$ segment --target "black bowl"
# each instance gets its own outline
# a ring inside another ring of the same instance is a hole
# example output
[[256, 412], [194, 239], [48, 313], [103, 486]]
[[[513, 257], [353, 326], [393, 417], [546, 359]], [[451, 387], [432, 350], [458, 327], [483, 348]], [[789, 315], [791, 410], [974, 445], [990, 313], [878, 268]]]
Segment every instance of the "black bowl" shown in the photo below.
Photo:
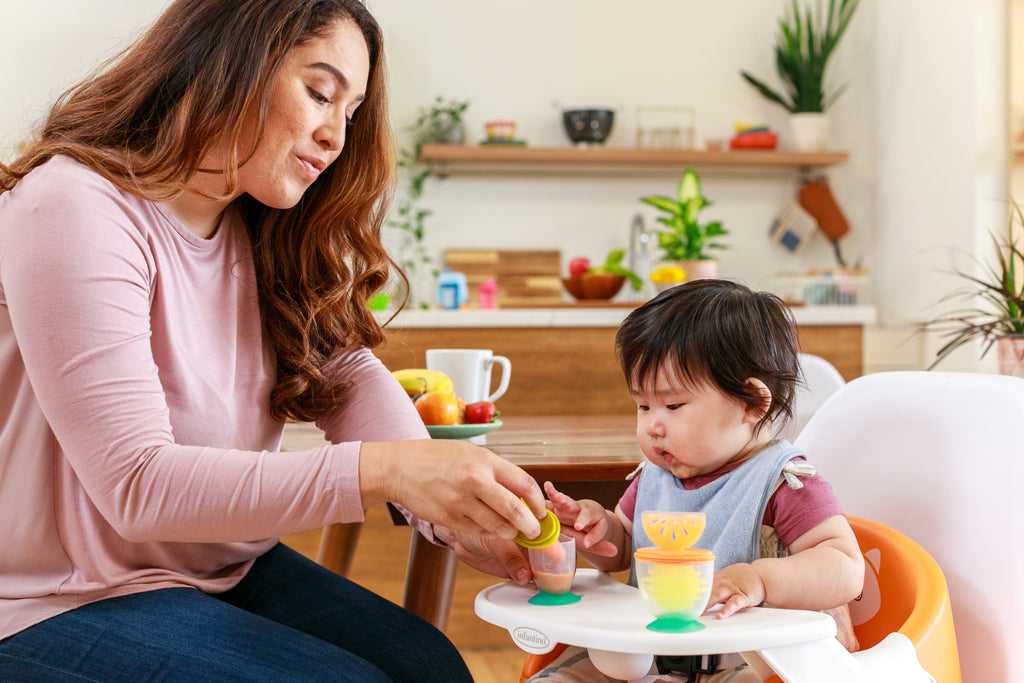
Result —
[[567, 135], [573, 143], [603, 143], [610, 134], [614, 120], [614, 111], [607, 109], [578, 109], [563, 111], [563, 122]]

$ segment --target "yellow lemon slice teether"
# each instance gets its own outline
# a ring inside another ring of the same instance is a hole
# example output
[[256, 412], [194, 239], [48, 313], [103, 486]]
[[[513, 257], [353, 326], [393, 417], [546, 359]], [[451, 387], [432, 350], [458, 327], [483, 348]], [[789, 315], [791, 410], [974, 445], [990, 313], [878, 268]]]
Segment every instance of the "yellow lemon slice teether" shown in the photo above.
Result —
[[646, 511], [642, 514], [642, 524], [644, 531], [650, 539], [657, 547], [667, 549], [684, 549], [693, 545], [701, 537], [706, 525], [706, 518], [704, 513], [694, 512], [678, 512]]

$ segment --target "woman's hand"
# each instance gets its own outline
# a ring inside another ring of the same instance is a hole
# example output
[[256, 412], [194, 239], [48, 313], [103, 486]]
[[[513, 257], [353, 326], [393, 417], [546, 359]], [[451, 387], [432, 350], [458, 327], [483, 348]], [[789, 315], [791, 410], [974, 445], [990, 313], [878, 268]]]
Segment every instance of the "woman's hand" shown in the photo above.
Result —
[[520, 585], [524, 585], [532, 579], [532, 572], [522, 547], [510, 540], [486, 536], [460, 534], [450, 529], [434, 526], [434, 536], [447, 544], [461, 561], [478, 570], [499, 577], [509, 577]]
[[511, 540], [520, 532], [531, 539], [540, 533], [539, 518], [547, 514], [542, 493], [536, 482], [522, 470], [489, 451], [465, 441], [449, 440], [415, 440], [398, 442], [363, 443], [360, 450], [360, 487], [364, 508], [387, 500], [398, 503], [423, 520], [468, 536], [489, 536]]

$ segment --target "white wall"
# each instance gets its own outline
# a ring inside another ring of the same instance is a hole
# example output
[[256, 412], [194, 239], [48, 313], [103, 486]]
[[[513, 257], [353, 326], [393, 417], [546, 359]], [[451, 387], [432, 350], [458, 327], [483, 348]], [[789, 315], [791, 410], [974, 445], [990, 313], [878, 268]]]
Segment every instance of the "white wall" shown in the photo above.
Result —
[[[412, 121], [418, 107], [438, 96], [472, 100], [467, 120], [472, 142], [482, 138], [484, 121], [504, 118], [517, 120], [521, 137], [538, 146], [567, 146], [556, 102], [564, 107], [605, 106], [616, 109], [616, 122], [609, 145], [631, 146], [635, 137], [636, 107], [654, 105], [690, 106], [696, 108], [696, 140], [730, 137], [734, 123], [768, 121], [786, 135], [782, 111], [765, 103], [738, 75], [742, 67], [773, 80], [771, 47], [775, 22], [782, 2], [679, 3], [675, 0], [658, 0], [629, 4], [599, 0], [520, 3], [497, 22], [489, 19], [494, 8], [485, 3], [445, 0], [428, 3], [376, 0], [372, 4], [389, 32], [395, 124]], [[640, 211], [652, 226], [656, 212], [638, 203], [642, 194], [673, 193], [681, 168], [661, 175], [591, 176], [578, 179], [538, 175], [534, 178], [453, 178], [430, 182], [425, 201], [436, 211], [429, 225], [434, 246], [489, 246], [561, 248], [565, 260], [580, 254], [597, 261], [613, 248], [626, 246], [631, 218]], [[759, 283], [779, 271], [834, 263], [827, 241], [819, 239], [801, 259], [768, 244], [765, 234], [775, 214], [796, 191], [796, 174], [773, 174], [757, 179], [704, 171], [704, 193], [716, 204], [705, 212], [708, 219], [720, 218], [731, 231], [731, 249], [721, 254], [721, 273]], [[871, 63], [871, 44], [866, 38], [874, 8], [869, 4], [834, 63], [835, 83], [849, 82], [849, 90], [836, 104], [833, 141], [837, 148], [854, 150], [852, 163], [832, 173], [832, 181], [854, 229], [845, 249], [850, 260], [869, 259], [864, 244], [873, 231], [870, 200], [871, 149], [857, 143], [858, 139], [874, 139], [873, 121], [857, 112], [874, 97], [866, 79], [846, 77]]]
[[0, 44], [4, 49], [5, 61], [0, 76], [0, 159], [10, 159], [25, 136], [44, 116], [55, 98], [65, 89], [84, 77], [104, 60], [113, 56], [123, 48], [169, 4], [169, 0], [48, 0], [44, 2], [23, 2], [19, 0], [0, 0]]
[[[987, 230], [1002, 226], [1006, 190], [1007, 141], [1005, 0], [899, 0], [864, 0], [831, 66], [830, 82], [849, 86], [833, 108], [830, 147], [850, 151], [850, 162], [829, 171], [832, 187], [853, 229], [842, 245], [848, 262], [861, 261], [870, 269], [881, 323], [868, 338], [868, 370], [924, 366], [934, 352], [935, 342], [911, 335], [910, 325], [939, 311], [933, 304], [957, 282], [945, 273], [955, 249], [987, 250]], [[636, 106], [684, 105], [696, 108], [697, 140], [729, 136], [735, 122], [766, 121], [787, 137], [782, 111], [761, 99], [738, 75], [745, 68], [774, 82], [771, 53], [776, 21], [789, 0], [683, 3], [673, 0], [627, 3], [604, 0], [527, 0], [509, 5], [461, 0], [367, 0], [385, 29], [391, 80], [393, 124], [400, 132], [435, 95], [472, 101], [468, 116], [470, 142], [483, 137], [483, 122], [497, 117], [517, 120], [520, 135], [536, 145], [567, 145], [554, 101], [565, 107], [610, 105], [618, 115], [610, 145], [631, 146]], [[651, 226], [655, 214], [637, 201], [644, 194], [672, 192], [677, 175], [450, 178], [429, 181], [424, 203], [436, 212], [428, 224], [428, 245], [436, 258], [447, 247], [560, 248], [566, 259], [579, 254], [601, 259], [612, 248], [626, 246], [630, 221], [639, 210]], [[0, 0], [0, 42], [18, 62], [0, 73], [0, 155], [5, 158], [58, 92], [124, 44], [168, 4], [167, 0], [52, 0], [44, 5]], [[703, 171], [705, 194], [715, 202], [705, 216], [722, 219], [731, 232], [731, 249], [721, 254], [721, 273], [762, 287], [775, 272], [834, 264], [830, 247], [821, 239], [798, 258], [770, 244], [764, 236], [773, 216], [796, 189], [796, 175], [774, 173], [760, 179]], [[974, 352], [963, 352], [942, 368], [969, 369], [977, 366]]]

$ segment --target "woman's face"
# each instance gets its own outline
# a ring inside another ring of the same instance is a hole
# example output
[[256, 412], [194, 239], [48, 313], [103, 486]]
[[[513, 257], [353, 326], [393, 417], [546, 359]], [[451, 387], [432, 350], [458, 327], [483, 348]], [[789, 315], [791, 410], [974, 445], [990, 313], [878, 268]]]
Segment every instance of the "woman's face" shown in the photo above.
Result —
[[[239, 192], [247, 193], [266, 206], [279, 209], [289, 208], [296, 205], [306, 190], [328, 166], [336, 160], [343, 148], [348, 123], [365, 96], [369, 74], [369, 54], [363, 34], [354, 22], [341, 19], [324, 37], [313, 37], [289, 50], [272, 84], [271, 98], [264, 134], [252, 157], [238, 169]], [[240, 150], [244, 153], [248, 141], [243, 140]]]

